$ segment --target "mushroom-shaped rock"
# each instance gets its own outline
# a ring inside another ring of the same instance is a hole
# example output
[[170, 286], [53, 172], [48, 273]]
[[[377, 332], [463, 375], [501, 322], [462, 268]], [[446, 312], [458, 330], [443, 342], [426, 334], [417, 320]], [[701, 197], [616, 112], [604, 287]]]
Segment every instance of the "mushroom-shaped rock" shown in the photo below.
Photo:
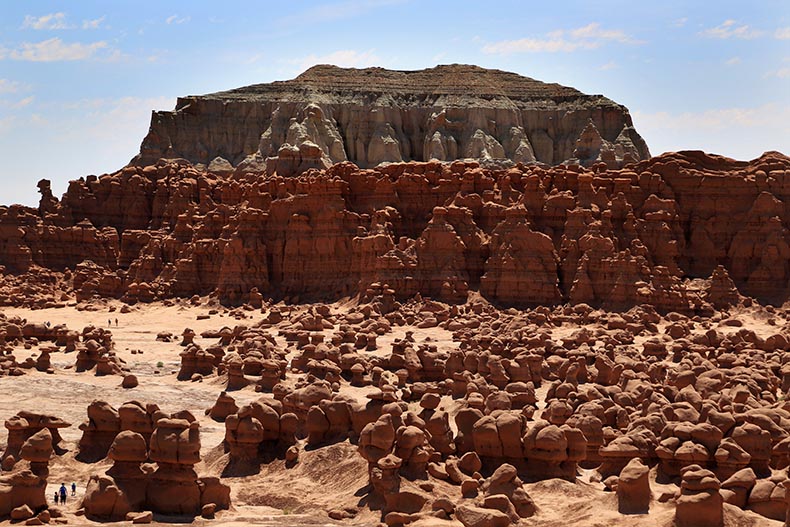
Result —
[[359, 450], [363, 458], [370, 463], [374, 463], [391, 453], [396, 437], [396, 432], [393, 426], [392, 419], [392, 415], [385, 414], [380, 417], [376, 421], [365, 426], [360, 434], [359, 445]]
[[757, 477], [751, 468], [745, 468], [738, 471], [726, 480], [722, 482], [720, 491], [725, 501], [726, 502], [741, 508], [746, 508], [748, 496], [757, 481]]
[[34, 464], [40, 464], [47, 465], [53, 453], [51, 432], [47, 428], [43, 428], [34, 434], [25, 441], [20, 450], [20, 458], [26, 460]]
[[625, 466], [618, 477], [617, 483], [618, 511], [624, 514], [644, 514], [648, 513], [651, 496], [649, 477], [649, 468], [638, 458], [634, 458]]
[[723, 511], [723, 500], [719, 491], [720, 487], [720, 482], [712, 472], [697, 465], [692, 465], [681, 470], [681, 494], [677, 500], [675, 520], [678, 527], [720, 527], [724, 526]]
[[239, 409], [234, 399], [223, 390], [218, 397], [215, 403], [211, 408], [207, 410], [207, 415], [216, 421], [224, 421], [230, 415], [236, 413]]

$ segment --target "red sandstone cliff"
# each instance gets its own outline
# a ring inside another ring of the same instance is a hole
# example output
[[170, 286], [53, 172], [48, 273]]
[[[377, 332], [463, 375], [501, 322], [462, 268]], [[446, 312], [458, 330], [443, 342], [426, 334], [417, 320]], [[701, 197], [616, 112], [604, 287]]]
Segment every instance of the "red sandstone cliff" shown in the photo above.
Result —
[[73, 181], [60, 201], [51, 196], [48, 181], [41, 182], [42, 199], [39, 209], [18, 206], [0, 207], [0, 265], [4, 266], [0, 304], [19, 303], [22, 296], [74, 288], [79, 299], [96, 295], [148, 301], [158, 298], [216, 293], [227, 303], [246, 303], [253, 288], [274, 298], [329, 299], [365, 292], [371, 283], [387, 283], [401, 298], [416, 294], [460, 302], [473, 290], [502, 305], [530, 305], [568, 302], [623, 308], [647, 302], [665, 310], [692, 311], [733, 296], [732, 283], [741, 293], [769, 303], [787, 300], [790, 265], [787, 224], [790, 219], [790, 158], [772, 151], [748, 163], [696, 152], [682, 152], [654, 158], [613, 171], [601, 163], [592, 167], [519, 165], [510, 169], [484, 169], [475, 162], [396, 163], [374, 169], [360, 169], [348, 162], [289, 178], [238, 171], [223, 175], [199, 169], [182, 160], [143, 167], [129, 166], [113, 174]]

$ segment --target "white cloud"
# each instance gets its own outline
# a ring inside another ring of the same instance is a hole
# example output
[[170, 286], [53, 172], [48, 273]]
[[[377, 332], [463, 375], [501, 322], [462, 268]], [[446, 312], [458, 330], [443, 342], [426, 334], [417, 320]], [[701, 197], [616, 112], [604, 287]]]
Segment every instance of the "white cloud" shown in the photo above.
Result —
[[776, 30], [774, 34], [775, 38], [782, 40], [786, 40], [790, 39], [790, 27], [783, 27], [785, 28], [780, 28]]
[[108, 53], [104, 54], [100, 57], [97, 57], [97, 60], [108, 63], [116, 63], [121, 61], [130, 59], [132, 57], [128, 54], [124, 54], [121, 50], [117, 49], [108, 50]]
[[177, 16], [179, 15], [172, 15], [165, 20], [166, 24], [170, 25], [174, 24], [178, 25], [189, 22], [191, 20], [191, 16], [181, 17]]
[[[46, 178], [52, 181], [53, 191], [57, 196], [67, 188], [68, 180], [89, 174], [100, 174], [123, 167], [139, 150], [140, 142], [148, 130], [152, 109], [173, 109], [176, 97], [156, 97], [128, 97], [78, 101], [67, 106], [53, 102], [36, 101], [36, 114], [12, 114], [7, 117], [0, 117], [0, 155], [9, 161], [0, 173], [0, 183], [3, 187], [3, 203], [15, 202], [33, 204], [38, 202], [39, 196], [30, 181]], [[41, 144], [47, 144], [47, 156], [40, 155]], [[25, 178], [14, 178], [12, 174], [26, 174]]]
[[559, 30], [551, 31], [541, 38], [527, 38], [489, 43], [483, 46], [482, 51], [488, 54], [532, 53], [545, 52], [570, 52], [587, 49], [596, 49], [607, 43], [636, 44], [643, 43], [621, 30], [604, 29], [597, 23], [592, 23], [585, 26], [571, 30]]
[[726, 39], [732, 38], [743, 39], [752, 39], [763, 35], [763, 31], [754, 29], [747, 25], [738, 25], [737, 20], [728, 19], [718, 26], [701, 31], [698, 35], [709, 38]]
[[66, 23], [66, 14], [61, 12], [43, 15], [39, 17], [28, 15], [26, 15], [22, 25], [22, 29], [46, 30], [69, 29], [74, 27]]
[[106, 18], [106, 16], [101, 16], [100, 18], [89, 20], [83, 20], [82, 25], [82, 29], [99, 29]]
[[622, 43], [640, 43], [621, 30], [606, 30], [600, 27], [600, 24], [596, 23], [591, 23], [586, 26], [569, 31], [570, 36], [574, 39], [610, 40]]
[[34, 96], [30, 96], [25, 98], [24, 98], [17, 102], [11, 105], [11, 108], [16, 109], [20, 109], [30, 105], [33, 102], [35, 98]]
[[[145, 134], [144, 130], [149, 127], [151, 110], [172, 109], [176, 98], [168, 97], [151, 97], [147, 98], [130, 96], [112, 99], [88, 99], [79, 101], [69, 106], [69, 108], [79, 110], [78, 114], [84, 114], [88, 135], [99, 138], [114, 139], [113, 134], [107, 134], [108, 130], [118, 129], [120, 127], [137, 129], [137, 143]], [[142, 134], [139, 130], [143, 130]]]
[[740, 64], [742, 61], [740, 57], [736, 56], [725, 61], [725, 64], [731, 66]]
[[776, 70], [768, 72], [765, 77], [775, 77], [783, 79], [790, 78], [790, 67], [783, 67]]
[[9, 51], [0, 49], [0, 59], [8, 57], [14, 60], [38, 62], [68, 61], [83, 60], [91, 58], [100, 50], [108, 48], [107, 42], [102, 41], [84, 44], [80, 43], [64, 43], [60, 38], [54, 38], [36, 43], [23, 42], [18, 48]]
[[632, 113], [635, 125], [645, 139], [654, 155], [667, 151], [698, 149], [739, 159], [753, 159], [768, 150], [779, 150], [787, 153], [788, 146], [784, 138], [790, 137], [790, 106], [772, 103], [754, 107], [740, 107], [712, 109], [706, 111], [677, 113], [663, 112], [650, 113], [637, 111]]
[[683, 17], [675, 20], [672, 25], [677, 28], [684, 27], [688, 21], [688, 17]]
[[23, 86], [19, 82], [13, 81], [6, 79], [0, 78], [0, 94], [7, 93], [15, 93], [21, 90]]
[[604, 71], [606, 71], [616, 69], [619, 67], [617, 63], [613, 61], [610, 61], [605, 64], [601, 65], [598, 69]]
[[375, 49], [371, 49], [366, 51], [346, 50], [340, 50], [324, 55], [319, 56], [312, 54], [305, 57], [288, 61], [290, 63], [298, 65], [302, 71], [312, 66], [319, 64], [330, 64], [342, 67], [355, 67], [353, 68], [381, 65], [382, 61], [375, 53]]
[[[649, 116], [654, 119], [669, 127], [678, 129], [692, 127], [709, 130], [713, 130], [730, 128], [736, 125], [750, 127], [766, 124], [776, 119], [773, 113], [777, 110], [776, 105], [764, 105], [759, 107], [743, 108], [739, 107], [709, 110], [702, 112], [686, 112], [678, 114], [672, 114], [668, 112], [658, 112], [654, 114], [647, 114], [634, 112], [642, 117]], [[790, 108], [784, 108], [784, 113], [789, 112]]]
[[599, 47], [598, 44], [582, 42], [571, 42], [561, 39], [532, 39], [527, 38], [518, 40], [502, 41], [490, 44], [486, 44], [482, 49], [483, 53], [492, 54], [527, 53], [552, 52], [570, 52], [580, 49], [593, 49]]

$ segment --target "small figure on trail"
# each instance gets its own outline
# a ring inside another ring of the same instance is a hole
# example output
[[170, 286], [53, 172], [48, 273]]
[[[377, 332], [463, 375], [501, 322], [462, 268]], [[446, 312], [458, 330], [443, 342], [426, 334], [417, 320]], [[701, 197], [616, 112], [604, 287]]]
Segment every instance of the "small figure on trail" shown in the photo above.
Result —
[[118, 326], [118, 320], [116, 317], [115, 322], [117, 328]]
[[60, 498], [61, 504], [65, 505], [67, 497], [67, 489], [64, 483], [62, 483], [60, 488], [59, 490], [60, 494]]
[[59, 495], [58, 491], [55, 491], [54, 496], [54, 500], [55, 504], [58, 504], [59, 502]]
[[112, 323], [112, 320], [110, 319], [108, 319], [108, 327], [111, 327]]
[[71, 487], [72, 492], [71, 494], [72, 496], [76, 496], [76, 489], [77, 487], [75, 482], [72, 482]]

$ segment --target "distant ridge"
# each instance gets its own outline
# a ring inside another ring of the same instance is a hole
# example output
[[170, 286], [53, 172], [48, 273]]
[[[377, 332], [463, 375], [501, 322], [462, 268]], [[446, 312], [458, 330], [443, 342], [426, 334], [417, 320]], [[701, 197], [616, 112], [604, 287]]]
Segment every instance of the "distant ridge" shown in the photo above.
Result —
[[150, 130], [132, 164], [145, 165], [163, 158], [184, 158], [194, 163], [250, 164], [283, 175], [294, 175], [310, 168], [325, 168], [336, 162], [350, 161], [364, 168], [387, 162], [469, 159], [555, 164], [579, 162], [587, 166], [602, 160], [613, 168], [650, 157], [647, 145], [634, 128], [628, 109], [601, 95], [587, 95], [571, 87], [546, 83], [513, 73], [470, 65], [455, 64], [414, 71], [400, 71], [377, 68], [355, 69], [326, 65], [315, 66], [291, 80], [249, 86], [206, 95], [179, 98], [175, 110], [153, 112]]

